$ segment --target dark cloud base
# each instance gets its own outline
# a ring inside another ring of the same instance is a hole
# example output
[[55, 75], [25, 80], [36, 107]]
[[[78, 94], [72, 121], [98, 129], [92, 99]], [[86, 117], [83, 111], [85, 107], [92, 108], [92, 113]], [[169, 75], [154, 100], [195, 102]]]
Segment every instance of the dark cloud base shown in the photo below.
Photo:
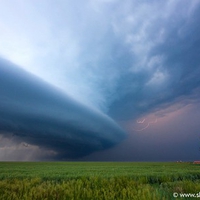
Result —
[[5, 60], [1, 59], [0, 64], [0, 131], [5, 133], [11, 133], [15, 136], [28, 143], [37, 145], [45, 148], [52, 149], [58, 152], [57, 157], [61, 158], [74, 158], [89, 154], [92, 152], [108, 148], [118, 143], [125, 138], [126, 135], [124, 131], [111, 119], [97, 110], [85, 106], [79, 103], [60, 91], [56, 88], [48, 84], [36, 77], [24, 71]]

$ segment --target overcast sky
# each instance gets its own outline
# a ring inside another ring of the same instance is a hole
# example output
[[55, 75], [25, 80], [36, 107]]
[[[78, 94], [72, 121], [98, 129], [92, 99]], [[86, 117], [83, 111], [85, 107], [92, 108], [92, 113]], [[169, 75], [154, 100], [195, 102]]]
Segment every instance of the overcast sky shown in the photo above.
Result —
[[24, 0], [14, 1], [2, 0], [0, 10], [0, 160], [97, 160], [152, 161], [195, 160], [200, 159], [200, 58], [200, 2], [196, 0], [178, 0], [174, 1], [146, 0], [139, 1], [133, 0], [92, 0], [80, 1]]

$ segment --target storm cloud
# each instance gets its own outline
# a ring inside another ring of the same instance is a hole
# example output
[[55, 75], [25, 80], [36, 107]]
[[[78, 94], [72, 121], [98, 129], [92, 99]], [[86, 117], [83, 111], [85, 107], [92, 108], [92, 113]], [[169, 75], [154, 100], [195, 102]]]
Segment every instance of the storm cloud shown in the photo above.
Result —
[[97, 110], [87, 107], [76, 101], [54, 87], [46, 83], [35, 76], [19, 68], [13, 64], [1, 59], [0, 64], [0, 132], [5, 135], [12, 132], [13, 137], [19, 137], [22, 141], [48, 148], [57, 151], [60, 157], [66, 158], [75, 157], [86, 155], [94, 151], [100, 150], [111, 147], [125, 138], [125, 132], [111, 119]]
[[[119, 124], [128, 134], [127, 142], [125, 146], [134, 147], [135, 151], [128, 158], [149, 158], [147, 154], [134, 155], [146, 144], [145, 137], [150, 138], [154, 133], [150, 130], [154, 126], [159, 127], [160, 138], [169, 142], [170, 133], [164, 129], [171, 123], [175, 129], [174, 123], [165, 119], [165, 125], [158, 126], [164, 117], [169, 118], [174, 112], [186, 109], [189, 105], [193, 108], [199, 108], [200, 92], [200, 2], [196, 0], [190, 0], [162, 1], [158, 0], [146, 1], [126, 0], [122, 1], [114, 0], [88, 0], [83, 2], [77, 1], [40, 1], [12, 2], [3, 0], [0, 9], [0, 56], [9, 60], [0, 62], [4, 65], [12, 67], [4, 67], [7, 71], [1, 76], [3, 85], [1, 92], [6, 98], [1, 98], [1, 105], [2, 126], [5, 132], [15, 132], [14, 138], [18, 137], [38, 146], [53, 149], [62, 157], [73, 157], [86, 155], [94, 151], [108, 148], [121, 142], [125, 135], [115, 123]], [[184, 122], [185, 130], [190, 127], [189, 120], [187, 125], [187, 115], [184, 111]], [[196, 140], [195, 130], [198, 133], [199, 127], [195, 124], [196, 130], [192, 129], [191, 137]], [[156, 157], [160, 147], [158, 142], [158, 149], [152, 153], [152, 159]], [[12, 62], [21, 67], [14, 70], [12, 64], [8, 64], [8, 61]], [[172, 130], [176, 139], [182, 134]], [[146, 137], [137, 135], [149, 132], [150, 136]], [[180, 144], [176, 143], [174, 149], [182, 148]], [[73, 149], [83, 148], [83, 154]], [[28, 75], [21, 68], [37, 76]], [[149, 147], [154, 145], [153, 139], [149, 141]], [[165, 158], [170, 158], [171, 152], [167, 152]], [[51, 138], [45, 143], [45, 135]], [[7, 77], [9, 73], [10, 80], [17, 80], [11, 83]], [[64, 146], [68, 146], [68, 150], [64, 151]], [[138, 119], [141, 122], [145, 119], [143, 123], [137, 123]], [[193, 116], [190, 109], [190, 118]], [[149, 116], [155, 116], [148, 120]], [[183, 136], [189, 133], [183, 132]], [[14, 88], [18, 88], [19, 93]], [[64, 130], [68, 130], [64, 135]], [[17, 141], [17, 145], [22, 144]]]

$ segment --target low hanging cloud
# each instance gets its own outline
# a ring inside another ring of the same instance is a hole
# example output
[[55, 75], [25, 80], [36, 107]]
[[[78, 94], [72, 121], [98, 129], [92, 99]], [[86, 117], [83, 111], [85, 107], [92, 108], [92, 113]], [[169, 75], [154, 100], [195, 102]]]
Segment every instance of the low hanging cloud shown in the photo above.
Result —
[[27, 143], [22, 141], [22, 139], [10, 133], [3, 133], [5, 134], [0, 134], [0, 160], [8, 161], [12, 160], [13, 161], [20, 161], [45, 160], [53, 160], [57, 158], [58, 154], [56, 151], [48, 149], [43, 148], [45, 147], [29, 144]]
[[[116, 136], [114, 141], [114, 134], [103, 135], [106, 133], [114, 133], [109, 125], [108, 121], [113, 125], [113, 120], [104, 121], [107, 115], [119, 123], [138, 120], [144, 123], [137, 123], [133, 131], [142, 130], [140, 132], [146, 131], [154, 125], [158, 125], [156, 118], [143, 121], [143, 117], [163, 109], [162, 115], [190, 104], [196, 104], [200, 98], [200, 54], [200, 1], [194, 0], [159, 1], [113, 0], [87, 0], [83, 2], [59, 0], [55, 2], [47, 0], [39, 1], [28, 0], [20, 3], [2, 0], [0, 11], [0, 55], [51, 84], [54, 88], [43, 82], [37, 78], [22, 76], [16, 71], [13, 81], [14, 87], [0, 86], [5, 97], [1, 99], [1, 105], [2, 127], [10, 133], [14, 131], [15, 136], [40, 147], [53, 148], [62, 157], [81, 155], [75, 149], [82, 148], [83, 155], [102, 148], [107, 142], [118, 143], [120, 137]], [[86, 105], [84, 107], [72, 100], [69, 96]], [[12, 75], [10, 70], [0, 77], [5, 82], [6, 73]], [[45, 133], [50, 138], [46, 143]], [[57, 87], [69, 95], [59, 92]], [[63, 151], [65, 146], [69, 147], [67, 151]], [[66, 134], [62, 133], [66, 128], [68, 130]], [[100, 116], [99, 120], [92, 116]], [[27, 132], [26, 125], [31, 128]], [[29, 134], [23, 135], [21, 130]], [[100, 114], [96, 109], [105, 114]], [[19, 80], [15, 86], [15, 80]], [[30, 84], [22, 84], [22, 81]], [[104, 129], [105, 125], [109, 127]]]
[[89, 154], [92, 152], [108, 148], [116, 144], [125, 138], [126, 135], [124, 131], [111, 119], [97, 110], [85, 106], [71, 98], [54, 87], [46, 83], [40, 79], [21, 69], [5, 60], [1, 59], [0, 62], [0, 131], [2, 135], [10, 134], [24, 142], [36, 145], [56, 151], [59, 158], [74, 158]]

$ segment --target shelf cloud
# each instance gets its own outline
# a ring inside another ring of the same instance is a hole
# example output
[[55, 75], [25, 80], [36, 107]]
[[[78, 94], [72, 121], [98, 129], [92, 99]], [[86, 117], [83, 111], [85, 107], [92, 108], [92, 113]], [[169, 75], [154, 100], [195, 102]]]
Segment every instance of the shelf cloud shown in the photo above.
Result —
[[104, 114], [99, 111], [84, 105], [71, 98], [66, 94], [62, 92], [33, 75], [5, 60], [1, 59], [0, 62], [0, 130], [3, 135], [11, 134], [15, 137], [19, 138], [23, 141], [28, 143], [55, 150], [60, 158], [74, 158], [86, 155], [92, 152], [108, 148], [118, 143], [125, 138], [126, 134], [114, 121]]

